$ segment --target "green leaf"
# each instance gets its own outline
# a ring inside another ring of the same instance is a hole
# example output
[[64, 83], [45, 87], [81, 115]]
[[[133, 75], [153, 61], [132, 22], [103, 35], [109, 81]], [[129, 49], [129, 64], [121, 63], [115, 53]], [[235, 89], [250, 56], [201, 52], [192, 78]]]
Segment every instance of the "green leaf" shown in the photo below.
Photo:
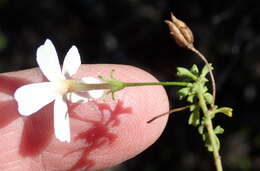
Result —
[[184, 97], [188, 96], [189, 92], [190, 94], [190, 88], [188, 87], [184, 87], [186, 88], [181, 88], [180, 91], [179, 89], [177, 93], [181, 101]]
[[204, 95], [203, 95], [205, 100], [207, 104], [212, 104], [213, 102], [213, 96], [209, 93], [204, 93]]
[[[211, 143], [209, 138], [207, 134], [206, 141], [205, 146], [206, 146], [209, 152], [213, 152], [213, 147], [212, 143]], [[220, 142], [217, 136], [215, 135], [214, 134], [213, 140], [216, 145], [217, 151], [219, 151], [220, 147]]]
[[193, 105], [195, 104], [191, 105], [190, 106], [189, 108], [191, 113], [193, 111], [195, 110], [197, 105]]
[[214, 130], [215, 134], [223, 134], [224, 133], [224, 129], [220, 126], [218, 125]]
[[200, 77], [202, 83], [205, 83], [209, 81], [206, 77]]
[[196, 106], [192, 113], [191, 113], [188, 121], [189, 125], [193, 125], [195, 127], [199, 125], [200, 123], [200, 108], [197, 104]]
[[182, 77], [187, 77], [193, 79], [191, 80], [196, 80], [197, 78], [192, 72], [185, 68], [181, 67], [177, 67], [177, 76]]
[[220, 143], [219, 139], [215, 134], [214, 138], [215, 137], [214, 139], [216, 143], [217, 149], [218, 152], [220, 148]]
[[222, 108], [218, 108], [215, 112], [216, 113], [222, 113], [230, 117], [232, 117], [232, 115], [233, 109], [229, 107], [220, 107]]
[[202, 136], [203, 141], [206, 141], [207, 137], [207, 134], [205, 133], [203, 133]]
[[212, 68], [211, 64], [207, 65], [205, 65], [202, 70], [200, 75], [201, 77], [205, 77], [211, 69], [212, 70], [213, 70], [213, 66]]
[[198, 127], [198, 132], [202, 135], [203, 135], [205, 126], [202, 124]]
[[205, 129], [205, 117], [203, 116], [201, 120], [201, 123], [198, 129], [199, 133], [202, 135], [203, 141], [206, 141], [207, 133], [207, 131], [206, 133], [204, 127]]
[[[213, 148], [212, 143], [211, 143], [208, 135], [206, 135], [206, 140], [205, 145], [207, 148], [209, 152], [213, 152]], [[213, 140], [216, 145], [217, 151], [219, 151], [220, 147], [220, 143], [219, 138], [215, 135], [214, 134]]]
[[194, 98], [194, 94], [190, 94], [187, 99], [188, 102], [193, 103]]
[[207, 148], [209, 152], [213, 152], [213, 147], [209, 140], [207, 138], [207, 140], [205, 144], [205, 145]]
[[208, 90], [209, 89], [205, 86], [202, 86], [201, 91], [202, 93], [206, 93]]

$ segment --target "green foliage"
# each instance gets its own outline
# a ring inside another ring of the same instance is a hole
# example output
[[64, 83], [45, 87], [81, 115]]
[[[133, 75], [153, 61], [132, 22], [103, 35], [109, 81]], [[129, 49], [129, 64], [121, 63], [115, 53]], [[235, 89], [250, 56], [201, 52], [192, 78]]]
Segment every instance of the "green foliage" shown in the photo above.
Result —
[[190, 106], [190, 111], [191, 113], [188, 121], [189, 125], [193, 125], [194, 127], [198, 127], [196, 126], [200, 125], [200, 109], [199, 105], [194, 105], [196, 104]]
[[[205, 143], [206, 148], [207, 147], [208, 151], [212, 152], [215, 150], [219, 151], [220, 147], [220, 143], [219, 139], [217, 135], [223, 133], [224, 129], [219, 125], [213, 128], [212, 121], [217, 113], [222, 113], [230, 117], [232, 116], [232, 108], [227, 107], [223, 107], [219, 108], [213, 104], [213, 95], [209, 92], [206, 83], [209, 81], [206, 77], [212, 68], [211, 65], [205, 65], [200, 72], [197, 66], [193, 65], [190, 70], [185, 68], [179, 67], [177, 69], [177, 76], [182, 77], [184, 80], [190, 82], [187, 86], [180, 89], [177, 93], [180, 100], [185, 100], [189, 103], [191, 103], [190, 108], [190, 114], [188, 122], [190, 126], [191, 125], [198, 128], [198, 132], [202, 135], [202, 138]], [[208, 106], [212, 106], [209, 110]]]
[[196, 80], [197, 76], [189, 70], [185, 68], [181, 67], [177, 67], [177, 76], [181, 77], [185, 77], [193, 80]]
[[232, 115], [233, 109], [229, 107], [222, 107], [217, 109], [216, 108], [215, 113], [222, 113], [228, 116], [228, 117], [232, 117]]

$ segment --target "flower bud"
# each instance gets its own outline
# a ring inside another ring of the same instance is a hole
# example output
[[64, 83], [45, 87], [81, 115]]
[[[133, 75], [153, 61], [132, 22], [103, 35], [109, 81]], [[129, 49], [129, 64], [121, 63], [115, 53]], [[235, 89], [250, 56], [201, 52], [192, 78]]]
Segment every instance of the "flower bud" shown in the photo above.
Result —
[[186, 24], [182, 21], [178, 19], [171, 13], [171, 21], [167, 20], [164, 21], [168, 24], [168, 25], [170, 32], [170, 33], [173, 37], [178, 45], [181, 47], [189, 48], [194, 46], [193, 45], [194, 40], [192, 32]]

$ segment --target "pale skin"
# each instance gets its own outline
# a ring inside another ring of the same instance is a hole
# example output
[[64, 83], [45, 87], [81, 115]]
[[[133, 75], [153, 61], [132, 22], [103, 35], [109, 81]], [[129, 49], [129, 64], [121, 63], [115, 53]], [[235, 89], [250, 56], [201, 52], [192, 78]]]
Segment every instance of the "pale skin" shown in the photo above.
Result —
[[[161, 118], [147, 125], [147, 121], [157, 115], [169, 111], [169, 105], [168, 98], [164, 89], [160, 86], [145, 86], [143, 87], [133, 87], [127, 88], [116, 93], [116, 101], [113, 101], [109, 96], [96, 102], [106, 104], [112, 107], [120, 100], [123, 102], [123, 106], [131, 108], [132, 113], [123, 114], [118, 117], [120, 122], [118, 125], [113, 127], [107, 126], [107, 130], [115, 137], [113, 141], [109, 141], [92, 150], [86, 158], [94, 161], [94, 164], [87, 170], [100, 170], [111, 167], [121, 163], [126, 160], [135, 156], [152, 144], [158, 139], [166, 125], [167, 120], [167, 116]], [[21, 141], [24, 137], [23, 133], [25, 125], [27, 130], [35, 130], [52, 115], [47, 115], [39, 116], [39, 119], [31, 124], [28, 124], [28, 117], [18, 116], [4, 126], [0, 128], [0, 170], [16, 171], [37, 171], [41, 170], [54, 171], [65, 171], [71, 168], [78, 160], [82, 153], [82, 149], [64, 157], [64, 155], [77, 149], [86, 147], [88, 144], [82, 140], [75, 140], [76, 136], [84, 131], [91, 129], [93, 125], [89, 122], [80, 121], [72, 117], [70, 120], [72, 141], [69, 143], [63, 143], [56, 140], [52, 133], [48, 134], [44, 140], [48, 139], [39, 152], [34, 154], [21, 153], [22, 148]], [[74, 78], [89, 77], [97, 77], [99, 74], [109, 79], [109, 74], [111, 70], [115, 70], [114, 77], [126, 82], [152, 82], [157, 81], [152, 75], [140, 69], [131, 66], [119, 65], [97, 64], [99, 65], [81, 65], [81, 66]], [[40, 82], [46, 80], [38, 68], [20, 71], [0, 74], [0, 76], [14, 77], [32, 82]], [[89, 120], [100, 121], [100, 111], [91, 103], [81, 104], [75, 108], [74, 112], [77, 116]], [[0, 104], [13, 99], [13, 97], [0, 91]], [[47, 107], [48, 112], [52, 114], [52, 103]], [[45, 134], [46, 128], [41, 128], [39, 132]], [[15, 111], [7, 109], [15, 106], [7, 106], [6, 111]], [[10, 113], [0, 113], [0, 115], [7, 115]], [[47, 122], [51, 127], [53, 122]], [[106, 140], [106, 137], [100, 140]]]

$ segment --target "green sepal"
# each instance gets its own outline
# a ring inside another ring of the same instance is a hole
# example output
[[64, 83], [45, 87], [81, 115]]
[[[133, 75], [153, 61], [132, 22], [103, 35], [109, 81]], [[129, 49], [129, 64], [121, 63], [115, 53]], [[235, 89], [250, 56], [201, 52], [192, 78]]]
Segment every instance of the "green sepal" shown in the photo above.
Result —
[[110, 79], [105, 79], [104, 77], [99, 75], [98, 78], [103, 81], [111, 85], [111, 89], [110, 87], [109, 91], [108, 91], [104, 94], [107, 95], [111, 93], [113, 101], [114, 99], [115, 101], [115, 92], [119, 91], [125, 88], [125, 83], [121, 81], [114, 78], [113, 75], [115, 71], [116, 70], [112, 70], [110, 73], [110, 78], [112, 79], [108, 80]]

